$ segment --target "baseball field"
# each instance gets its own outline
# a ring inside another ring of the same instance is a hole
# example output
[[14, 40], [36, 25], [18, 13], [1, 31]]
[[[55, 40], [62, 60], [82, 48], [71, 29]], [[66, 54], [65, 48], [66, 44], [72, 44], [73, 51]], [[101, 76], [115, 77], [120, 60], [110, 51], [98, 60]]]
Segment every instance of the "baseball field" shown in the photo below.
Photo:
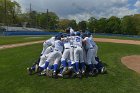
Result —
[[[58, 78], [60, 79], [55, 79], [44, 77], [45, 76], [40, 77], [36, 75], [30, 76], [27, 74], [26, 69], [27, 67], [32, 65], [38, 58], [42, 49], [42, 43], [30, 45], [6, 49], [0, 50], [0, 93], [140, 93], [140, 74], [134, 71], [129, 69], [124, 65], [121, 62], [121, 58], [125, 56], [134, 55], [140, 55], [140, 45], [126, 44], [100, 42], [96, 42], [99, 47], [99, 49], [98, 54], [101, 59], [107, 68], [107, 74], [99, 74], [99, 75], [95, 77], [90, 77], [81, 79], [75, 78], [77, 79], [66, 79]], [[47, 39], [47, 37], [33, 37], [29, 36], [27, 37], [0, 37], [0, 45], [11, 44], [22, 42], [26, 42], [42, 40]], [[139, 41], [139, 39], [136, 40]], [[21, 38], [23, 39], [18, 39]]]

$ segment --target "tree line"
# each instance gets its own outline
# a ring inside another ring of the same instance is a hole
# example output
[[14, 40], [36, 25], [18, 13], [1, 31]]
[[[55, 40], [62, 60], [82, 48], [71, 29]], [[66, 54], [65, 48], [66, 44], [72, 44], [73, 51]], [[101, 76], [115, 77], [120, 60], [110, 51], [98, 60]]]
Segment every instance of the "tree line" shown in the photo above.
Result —
[[[58, 15], [54, 12], [53, 12], [46, 10], [46, 12], [38, 12], [34, 10], [29, 11], [25, 13], [22, 13], [20, 4], [15, 1], [8, 0], [0, 0], [0, 25], [18, 26], [22, 26], [39, 28], [44, 29], [48, 31], [64, 31], [67, 27], [71, 27], [76, 30], [86, 31], [87, 29], [94, 33], [106, 33], [119, 34], [136, 35], [140, 35], [140, 14], [130, 15], [124, 16], [123, 18], [119, 18], [115, 16], [111, 16], [110, 18], [104, 18], [96, 19], [94, 16], [89, 18], [87, 21], [84, 21], [76, 22], [76, 20], [62, 19], [60, 19]], [[6, 1], [6, 3], [4, 2]]]

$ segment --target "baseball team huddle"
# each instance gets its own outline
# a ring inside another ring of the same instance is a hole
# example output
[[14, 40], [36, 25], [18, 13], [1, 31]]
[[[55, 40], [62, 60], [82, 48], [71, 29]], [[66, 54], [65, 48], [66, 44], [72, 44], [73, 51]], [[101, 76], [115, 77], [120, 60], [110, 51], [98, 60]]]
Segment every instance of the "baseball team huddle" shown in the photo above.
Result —
[[67, 31], [67, 33], [60, 33], [54, 36], [47, 40], [43, 43], [43, 49], [39, 58], [39, 59], [32, 67], [28, 68], [27, 69], [28, 72], [30, 76], [31, 75], [36, 73], [41, 76], [44, 75], [46, 76], [55, 78], [68, 76], [69, 77], [74, 77], [81, 78], [85, 76], [94, 76], [99, 73], [105, 73], [106, 70], [100, 59], [97, 56], [98, 47], [96, 43], [94, 41], [92, 35], [89, 31], [83, 32], [85, 33], [80, 33], [79, 31], [75, 31], [71, 28], [70, 27]]

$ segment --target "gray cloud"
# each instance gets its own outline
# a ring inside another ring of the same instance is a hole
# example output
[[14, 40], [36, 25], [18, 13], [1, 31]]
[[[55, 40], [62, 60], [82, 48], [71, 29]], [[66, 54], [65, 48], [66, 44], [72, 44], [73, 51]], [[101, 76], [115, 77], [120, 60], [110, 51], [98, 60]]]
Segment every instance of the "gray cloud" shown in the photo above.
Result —
[[89, 17], [94, 16], [97, 18], [102, 17], [109, 17], [113, 15], [116, 16], [121, 17], [125, 15], [138, 13], [139, 12], [135, 9], [132, 10], [128, 8], [128, 0], [69, 0], [71, 1], [65, 0], [14, 0], [17, 1], [23, 6], [23, 10], [25, 11], [29, 10], [29, 6], [31, 2], [32, 3], [32, 7], [34, 10], [41, 11], [46, 11], [46, 9], [50, 9], [48, 10], [55, 12], [59, 15], [59, 17], [63, 18], [76, 19], [77, 21], [82, 20], [87, 20]]

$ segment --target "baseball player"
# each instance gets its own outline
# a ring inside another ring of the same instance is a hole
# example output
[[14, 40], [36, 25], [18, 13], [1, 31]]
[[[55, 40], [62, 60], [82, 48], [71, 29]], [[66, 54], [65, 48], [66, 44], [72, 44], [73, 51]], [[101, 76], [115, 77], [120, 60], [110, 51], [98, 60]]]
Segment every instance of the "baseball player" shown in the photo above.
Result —
[[92, 64], [97, 64], [97, 61], [95, 59], [95, 51], [94, 46], [96, 45], [93, 45], [93, 39], [90, 38], [90, 34], [87, 33], [85, 38], [84, 39], [85, 43], [86, 57], [86, 64], [88, 65], [89, 69], [89, 73], [90, 75], [94, 75], [94, 71], [93, 73], [94, 69], [94, 65]]
[[[39, 58], [37, 61], [38, 62], [35, 62], [33, 66], [36, 66], [37, 69], [40, 62], [40, 60], [42, 57], [40, 56], [48, 54], [51, 50], [51, 48], [53, 48], [52, 46], [54, 45], [55, 37], [54, 35], [53, 37], [52, 37], [44, 42], [43, 45], [43, 49]], [[48, 49], [46, 48], [50, 47], [50, 46], [52, 47]], [[28, 67], [28, 69], [29, 69], [29, 68]]]
[[57, 72], [56, 71], [58, 70], [58, 66], [59, 66], [62, 55], [63, 49], [63, 42], [61, 40], [61, 36], [60, 36], [56, 37], [56, 39], [54, 45], [54, 50], [48, 57], [48, 59], [47, 59], [43, 68], [45, 69], [43, 70], [47, 70], [49, 65], [49, 64], [53, 64], [53, 68], [54, 66], [53, 71], [53, 76], [56, 77], [57, 76]]
[[[61, 62], [62, 67], [63, 65], [63, 70], [64, 71], [60, 72], [59, 76], [64, 76], [63, 75], [66, 71], [68, 66], [68, 69], [72, 68], [71, 67], [70, 53], [70, 47], [71, 49], [70, 40], [71, 39], [69, 39], [67, 34], [65, 34], [63, 39], [64, 47], [64, 51], [62, 55]], [[62, 75], [60, 75], [60, 74], [61, 74]]]
[[75, 61], [74, 66], [76, 71], [75, 71], [77, 75], [77, 76], [81, 78], [80, 69], [79, 68], [79, 64], [81, 67], [81, 71], [84, 75], [85, 71], [85, 64], [83, 58], [83, 53], [82, 44], [82, 40], [83, 40], [81, 36], [80, 38], [80, 32], [77, 31], [76, 33], [76, 37], [75, 35], [73, 43], [74, 49], [74, 63]]
[[[93, 56], [94, 57], [93, 60], [93, 66], [94, 64], [93, 68], [94, 67], [99, 71], [97, 72], [104, 73], [106, 72], [106, 69], [101, 62], [98, 56], [97, 55], [98, 47], [96, 43], [94, 41], [92, 36], [90, 32], [86, 32], [86, 33], [89, 38], [94, 49]], [[93, 72], [93, 74], [94, 74], [94, 73]]]
[[51, 43], [49, 47], [49, 43], [48, 44], [48, 46], [46, 43], [46, 48], [44, 45], [45, 48], [43, 48], [43, 52], [42, 52], [40, 57], [37, 63], [34, 64], [36, 65], [31, 66], [33, 67], [27, 68], [29, 74], [33, 74], [31, 73], [35, 71], [36, 72], [38, 72], [38, 70], [42, 71], [43, 70], [42, 66], [43, 67], [45, 62], [48, 57], [48, 56], [52, 51], [53, 53], [54, 47], [53, 43], [54, 41], [54, 37], [51, 38], [51, 39], [47, 41], [48, 42], [49, 41], [50, 42], [51, 40], [52, 42], [51, 41], [52, 44]]

